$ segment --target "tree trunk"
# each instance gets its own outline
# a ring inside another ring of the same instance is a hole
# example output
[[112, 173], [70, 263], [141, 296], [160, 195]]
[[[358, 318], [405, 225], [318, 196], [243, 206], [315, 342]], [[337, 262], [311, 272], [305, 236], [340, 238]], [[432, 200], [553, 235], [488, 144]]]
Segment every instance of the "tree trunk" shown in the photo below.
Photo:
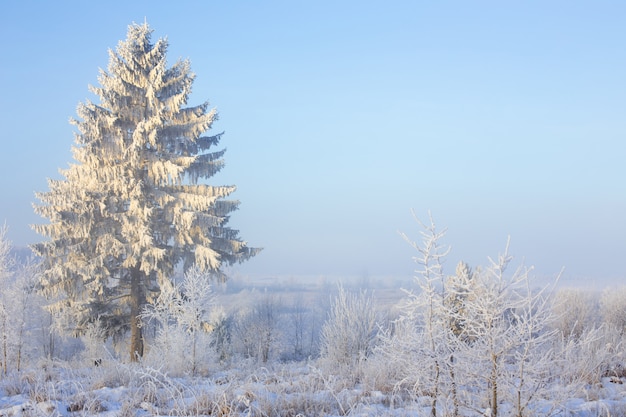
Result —
[[130, 352], [130, 360], [135, 363], [143, 354], [144, 347], [143, 343], [142, 330], [140, 324], [141, 319], [140, 318], [141, 310], [145, 304], [145, 298], [141, 288], [141, 284], [143, 273], [138, 267], [131, 269], [131, 298], [130, 302], [131, 308], [131, 314], [130, 321], [131, 329]]
[[438, 394], [439, 386], [440, 368], [438, 360], [435, 360], [435, 374], [434, 387], [433, 398], [431, 406], [431, 415], [432, 417], [436, 417], [437, 415], [437, 404], [438, 398], [439, 392]]
[[450, 355], [450, 360], [449, 364], [450, 368], [451, 388], [451, 393], [453, 404], [453, 408], [452, 417], [459, 417], [459, 406], [456, 376], [454, 366], [455, 366], [454, 361], [454, 354]]
[[7, 350], [8, 352], [7, 341], [7, 324], [6, 315], [5, 317], [3, 313], [2, 322], [2, 341], [3, 345], [2, 348], [3, 358], [2, 362], [3, 372], [4, 375], [7, 375], [7, 369], [8, 355]]
[[491, 386], [491, 414], [492, 417], [497, 417], [498, 415], [498, 359], [497, 355], [493, 354], [491, 355], [492, 365], [491, 374], [490, 378]]
[[22, 355], [23, 339], [24, 327], [23, 323], [20, 329], [18, 338], [17, 349], [17, 358], [16, 362], [17, 362], [16, 366], [18, 373], [21, 369], [21, 361]]

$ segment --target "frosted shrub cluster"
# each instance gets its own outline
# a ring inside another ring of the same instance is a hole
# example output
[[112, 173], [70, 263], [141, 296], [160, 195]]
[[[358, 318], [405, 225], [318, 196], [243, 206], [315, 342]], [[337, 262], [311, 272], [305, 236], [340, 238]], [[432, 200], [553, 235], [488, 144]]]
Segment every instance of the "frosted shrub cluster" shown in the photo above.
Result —
[[351, 376], [358, 380], [362, 372], [361, 366], [373, 352], [377, 331], [377, 315], [373, 296], [362, 291], [357, 294], [349, 293], [340, 285], [338, 294], [331, 300], [331, 307], [328, 317], [321, 330], [321, 358], [324, 369]]
[[609, 327], [611, 331], [621, 336], [626, 335], [626, 303], [623, 301], [626, 300], [626, 286], [618, 289], [613, 288], [605, 290], [600, 299], [599, 305], [600, 315], [602, 318], [604, 323]]
[[156, 299], [145, 308], [142, 318], [146, 323], [154, 326], [156, 330], [156, 336], [153, 344], [145, 359], [145, 363], [164, 369], [172, 375], [194, 375], [207, 372], [206, 366], [213, 362], [214, 354], [212, 347], [214, 343], [213, 332], [221, 324], [220, 309], [216, 307], [209, 276], [198, 267], [193, 267], [185, 275], [181, 284], [165, 287]]

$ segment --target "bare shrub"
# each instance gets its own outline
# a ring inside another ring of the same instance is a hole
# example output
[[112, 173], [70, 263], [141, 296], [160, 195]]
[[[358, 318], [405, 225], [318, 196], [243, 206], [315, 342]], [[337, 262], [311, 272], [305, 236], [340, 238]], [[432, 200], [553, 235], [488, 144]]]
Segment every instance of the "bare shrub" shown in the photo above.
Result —
[[107, 411], [106, 407], [103, 403], [101, 399], [96, 396], [92, 393], [80, 392], [71, 398], [67, 407], [67, 412], [82, 412], [91, 415]]
[[280, 319], [279, 315], [280, 299], [273, 295], [266, 292], [252, 305], [252, 307], [242, 311], [235, 319], [233, 330], [233, 343], [235, 350], [246, 358], [251, 358], [260, 363], [266, 364], [270, 359], [278, 357], [280, 352], [283, 333], [279, 327]]

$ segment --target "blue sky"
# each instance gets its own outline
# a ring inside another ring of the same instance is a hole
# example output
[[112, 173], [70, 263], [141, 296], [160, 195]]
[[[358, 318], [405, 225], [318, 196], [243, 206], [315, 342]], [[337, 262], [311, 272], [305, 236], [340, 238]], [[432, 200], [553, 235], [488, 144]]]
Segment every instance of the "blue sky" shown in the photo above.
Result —
[[169, 37], [169, 63], [188, 57], [197, 76], [190, 105], [209, 100], [221, 114], [214, 131], [226, 131], [222, 145], [227, 148], [225, 169], [214, 178], [216, 184], [235, 184], [241, 205], [230, 222], [252, 246], [263, 246], [265, 251], [233, 272], [254, 275], [411, 276], [413, 250], [399, 237], [398, 230], [418, 239], [419, 230], [409, 210], [426, 220], [429, 209], [438, 224], [449, 229], [446, 240], [452, 247], [448, 270], [461, 258], [474, 266], [499, 253], [510, 235], [512, 253], [542, 276], [554, 276], [565, 266], [565, 283], [626, 282], [626, 47], [626, 5], [620, 1], [537, 1], [515, 2], [493, 1], [314, 1], [179, 1], [44, 2], [27, 0], [0, 4], [0, 47], [1, 54], [0, 135], [3, 147], [0, 157], [0, 220], [6, 221], [13, 244], [24, 245], [41, 239], [27, 225], [43, 221], [33, 213], [34, 191], [47, 191], [46, 179], [70, 163], [74, 128], [67, 123], [79, 102], [91, 97], [87, 84], [97, 84], [98, 69], [108, 66], [107, 50], [125, 38], [128, 24], [146, 20], [154, 28], [154, 38]]

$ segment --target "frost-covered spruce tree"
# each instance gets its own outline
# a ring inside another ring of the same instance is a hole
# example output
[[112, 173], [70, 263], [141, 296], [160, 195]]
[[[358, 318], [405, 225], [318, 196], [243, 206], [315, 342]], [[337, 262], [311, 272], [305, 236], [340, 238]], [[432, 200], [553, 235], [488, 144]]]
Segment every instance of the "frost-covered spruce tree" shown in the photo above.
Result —
[[222, 135], [204, 136], [217, 118], [217, 111], [208, 109], [208, 103], [185, 108], [195, 77], [187, 60], [180, 60], [168, 68], [166, 62], [167, 40], [161, 39], [152, 44], [150, 26], [134, 24], [128, 27], [127, 39], [119, 43], [115, 51], [110, 51], [108, 71], [101, 70], [99, 80], [101, 86], [89, 88], [100, 100], [99, 105], [88, 101], [79, 105], [77, 111], [80, 120], [72, 120], [78, 129], [72, 151], [76, 162], [61, 172], [65, 180], [48, 180], [50, 191], [36, 194], [43, 204], [35, 206], [35, 211], [49, 220], [49, 224], [35, 225], [33, 229], [49, 239], [34, 246], [35, 251], [45, 259], [44, 287], [51, 293], [63, 293], [68, 296], [56, 305], [58, 309], [71, 312], [77, 331], [84, 329], [89, 321], [98, 318], [110, 334], [120, 335], [130, 329], [130, 352], [132, 361], [143, 354], [143, 341], [138, 317], [147, 301], [157, 296], [163, 284], [170, 280], [177, 266], [189, 267], [194, 264], [220, 278], [224, 278], [222, 267], [246, 260], [258, 252], [239, 238], [238, 232], [227, 226], [230, 213], [238, 207], [238, 201], [224, 199], [235, 190], [235, 186], [211, 186], [203, 182], [222, 169], [224, 150], [213, 150]]

